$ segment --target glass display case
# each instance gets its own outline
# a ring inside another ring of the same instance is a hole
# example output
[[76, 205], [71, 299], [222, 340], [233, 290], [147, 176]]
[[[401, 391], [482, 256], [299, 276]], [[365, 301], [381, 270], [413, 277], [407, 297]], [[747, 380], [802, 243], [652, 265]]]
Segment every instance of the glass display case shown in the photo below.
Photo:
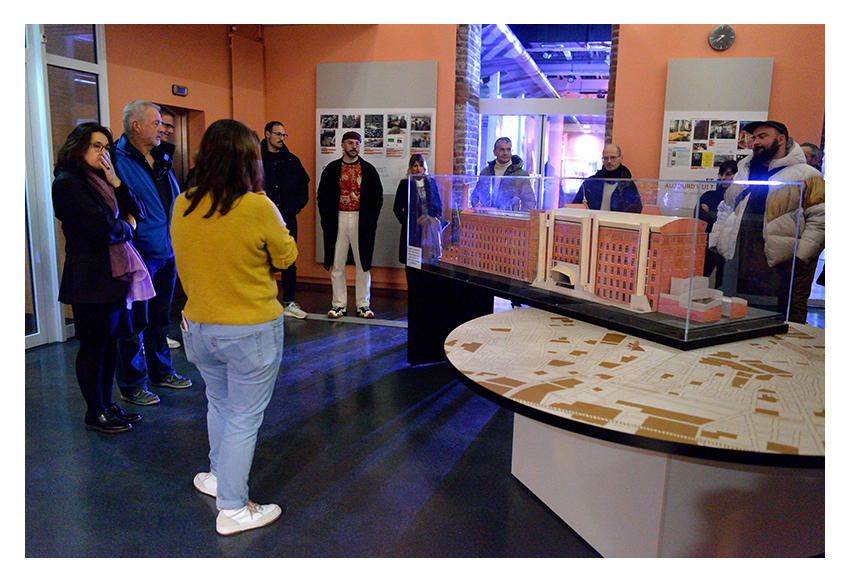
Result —
[[[529, 305], [682, 349], [689, 349], [788, 331], [787, 318], [797, 236], [785, 236], [782, 252], [764, 248], [764, 199], [782, 197], [786, 232], [800, 227], [802, 183], [657, 180], [612, 180], [503, 176], [433, 176], [408, 181], [407, 266], [487, 289], [517, 305]], [[441, 300], [463, 303], [463, 296]]]

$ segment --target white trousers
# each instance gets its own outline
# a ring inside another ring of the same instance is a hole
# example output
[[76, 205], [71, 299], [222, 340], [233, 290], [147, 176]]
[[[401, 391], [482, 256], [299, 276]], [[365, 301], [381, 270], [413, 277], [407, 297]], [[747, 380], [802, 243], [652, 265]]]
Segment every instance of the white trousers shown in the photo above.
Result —
[[347, 292], [346, 263], [349, 247], [351, 247], [355, 262], [355, 307], [370, 307], [370, 297], [371, 275], [370, 271], [363, 271], [360, 260], [358, 236], [359, 224], [359, 212], [339, 211], [338, 229], [334, 254], [334, 259], [330, 274], [332, 286], [332, 306], [345, 308], [347, 304]]

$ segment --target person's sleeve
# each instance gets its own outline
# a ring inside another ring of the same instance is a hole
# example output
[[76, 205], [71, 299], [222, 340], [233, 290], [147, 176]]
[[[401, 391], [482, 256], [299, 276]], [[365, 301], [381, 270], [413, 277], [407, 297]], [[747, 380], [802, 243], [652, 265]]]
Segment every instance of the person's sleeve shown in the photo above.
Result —
[[144, 220], [146, 215], [138, 198], [133, 191], [124, 181], [120, 186], [114, 190], [118, 201], [119, 209], [121, 215], [132, 214], [137, 220]]
[[265, 213], [266, 233], [265, 237], [266, 247], [271, 265], [276, 269], [285, 270], [295, 262], [298, 254], [296, 241], [291, 235], [279, 211], [272, 201], [267, 198], [263, 198], [267, 205]]
[[78, 182], [60, 179], [53, 183], [52, 194], [55, 215], [63, 224], [65, 228], [77, 233], [84, 238], [96, 244], [113, 244], [133, 239], [133, 229], [128, 223], [107, 213], [103, 206], [95, 202], [91, 194]]
[[804, 182], [803, 205], [803, 215], [804, 223], [797, 246], [796, 257], [807, 263], [816, 260], [825, 247], [825, 182], [821, 176], [809, 178]]
[[399, 223], [403, 224], [407, 216], [408, 196], [408, 180], [401, 180], [397, 188], [393, 207], [393, 211]]
[[310, 178], [299, 159], [298, 163], [299, 173], [298, 202], [298, 211], [300, 212], [307, 204], [309, 200], [309, 186]]

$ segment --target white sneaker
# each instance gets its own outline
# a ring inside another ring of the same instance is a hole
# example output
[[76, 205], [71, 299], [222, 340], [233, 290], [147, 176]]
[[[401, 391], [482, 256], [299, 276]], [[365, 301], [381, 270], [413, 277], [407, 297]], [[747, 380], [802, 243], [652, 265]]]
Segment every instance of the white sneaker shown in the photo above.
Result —
[[284, 309], [284, 316], [294, 317], [298, 319], [306, 319], [308, 314], [296, 303], [294, 302], [289, 302]]
[[222, 535], [229, 535], [269, 525], [279, 518], [282, 513], [281, 508], [275, 504], [261, 505], [248, 501], [247, 505], [239, 509], [231, 510], [220, 510], [216, 522], [217, 532]]
[[209, 472], [202, 472], [195, 475], [193, 482], [194, 487], [200, 492], [213, 497], [217, 497], [217, 480], [216, 476]]
[[181, 347], [181, 343], [169, 337], [167, 337], [167, 343], [169, 348], [172, 349], [180, 348]]

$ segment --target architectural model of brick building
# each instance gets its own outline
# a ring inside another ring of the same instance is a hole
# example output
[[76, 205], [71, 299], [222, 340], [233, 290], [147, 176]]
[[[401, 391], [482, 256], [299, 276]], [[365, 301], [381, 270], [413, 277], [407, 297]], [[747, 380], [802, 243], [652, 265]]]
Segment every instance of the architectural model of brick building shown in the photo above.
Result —
[[706, 243], [705, 223], [694, 219], [655, 215], [597, 211], [575, 208], [564, 208], [545, 212], [539, 221], [540, 247], [537, 275], [534, 284], [554, 291], [615, 305], [640, 312], [657, 311], [660, 296], [670, 292], [672, 278], [689, 279], [702, 273]]
[[740, 317], [746, 314], [746, 301], [722, 297], [719, 291], [708, 289], [708, 282], [702, 275], [707, 242], [706, 224], [700, 220], [659, 215], [596, 211], [583, 208], [561, 208], [547, 211], [532, 210], [528, 215], [518, 216], [468, 209], [460, 212], [458, 245], [444, 245], [442, 258], [445, 262], [521, 281], [555, 292], [643, 313], [657, 311], [702, 322], [719, 321], [721, 312], [728, 317]]
[[531, 283], [533, 279], [537, 261], [539, 236], [538, 231], [539, 218], [541, 211], [532, 210], [530, 216], [515, 217], [503, 214], [493, 214], [467, 209], [460, 213], [459, 230], [460, 228], [459, 245], [443, 246], [442, 261], [485, 272]]

